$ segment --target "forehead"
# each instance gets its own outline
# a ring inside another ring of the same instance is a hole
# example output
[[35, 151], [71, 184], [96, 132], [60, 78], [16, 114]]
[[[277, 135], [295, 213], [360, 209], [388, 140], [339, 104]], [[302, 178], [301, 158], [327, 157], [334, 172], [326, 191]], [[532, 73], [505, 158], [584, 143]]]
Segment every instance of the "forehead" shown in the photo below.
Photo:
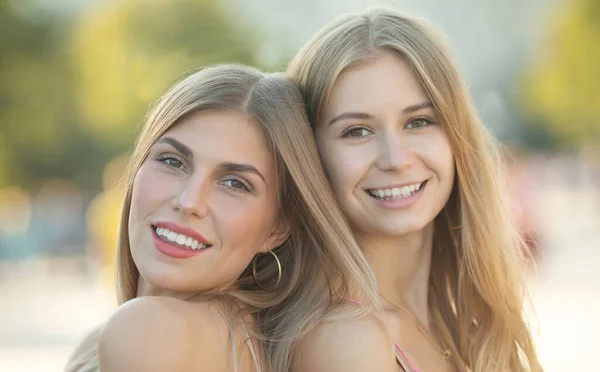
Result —
[[261, 171], [268, 173], [274, 166], [272, 154], [259, 124], [246, 115], [240, 112], [225, 110], [206, 110], [187, 116], [163, 135], [172, 137], [180, 141], [192, 150], [193, 155], [203, 161], [251, 163]]
[[377, 110], [381, 107], [395, 106], [401, 109], [407, 106], [426, 101], [428, 97], [409, 64], [396, 53], [385, 51], [377, 57], [346, 69], [340, 74], [335, 82], [326, 106], [325, 115], [331, 117], [339, 114], [344, 111], [370, 111]]

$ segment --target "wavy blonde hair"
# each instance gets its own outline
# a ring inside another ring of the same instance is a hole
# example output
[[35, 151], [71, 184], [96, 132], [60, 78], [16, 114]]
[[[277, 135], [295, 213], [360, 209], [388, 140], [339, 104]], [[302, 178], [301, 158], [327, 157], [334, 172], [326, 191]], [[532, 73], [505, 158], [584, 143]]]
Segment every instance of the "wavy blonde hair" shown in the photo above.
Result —
[[483, 371], [537, 371], [541, 369], [530, 333], [523, 314], [523, 309], [527, 296], [520, 260], [525, 251], [522, 243], [511, 224], [502, 196], [502, 166], [498, 146], [479, 119], [443, 38], [428, 22], [389, 9], [381, 8], [340, 17], [328, 24], [302, 48], [289, 65], [288, 72], [301, 89], [313, 129], [319, 124], [332, 89], [340, 73], [349, 67], [375, 59], [384, 51], [396, 53], [407, 62], [430, 98], [447, 134], [454, 154], [457, 177], [449, 200], [441, 213], [436, 217], [429, 292], [429, 305], [434, 328], [442, 340], [453, 352], [453, 364], [460, 370]]
[[[280, 217], [288, 221], [291, 228], [291, 235], [284, 244], [274, 250], [281, 262], [283, 274], [279, 285], [273, 286], [277, 279], [278, 269], [273, 257], [262, 255], [257, 259], [258, 274], [262, 285], [272, 290], [264, 290], [254, 281], [250, 265], [231, 288], [223, 292], [202, 294], [227, 302], [240, 311], [225, 313], [229, 315], [228, 323], [234, 326], [250, 315], [254, 318], [250, 335], [266, 341], [256, 357], [258, 370], [289, 371], [295, 342], [318, 323], [340, 315], [339, 306], [340, 300], [358, 294], [374, 305], [377, 301], [374, 278], [335, 200], [321, 166], [300, 93], [291, 79], [283, 74], [266, 75], [253, 68], [234, 65], [224, 65], [204, 69], [184, 79], [161, 98], [150, 114], [135, 147], [126, 179], [126, 194], [122, 210], [117, 251], [117, 297], [120, 304], [136, 297], [139, 275], [131, 254], [128, 223], [135, 175], [147, 156], [151, 147], [167, 130], [189, 115], [208, 109], [236, 110], [246, 115], [261, 128], [275, 158], [279, 190], [278, 198]], [[90, 335], [72, 357], [67, 371], [98, 370], [96, 353], [98, 332]], [[365, 313], [363, 309], [348, 309], [341, 316], [358, 317]]]

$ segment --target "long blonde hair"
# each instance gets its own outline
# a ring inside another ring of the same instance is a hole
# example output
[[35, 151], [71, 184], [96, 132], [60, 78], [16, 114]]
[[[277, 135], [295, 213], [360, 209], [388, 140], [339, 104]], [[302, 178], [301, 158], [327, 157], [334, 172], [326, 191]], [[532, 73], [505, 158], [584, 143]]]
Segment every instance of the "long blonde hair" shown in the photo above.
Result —
[[427, 22], [389, 9], [379, 8], [340, 17], [328, 24], [302, 48], [288, 67], [288, 73], [299, 86], [304, 97], [313, 130], [318, 125], [334, 84], [340, 73], [351, 66], [375, 59], [384, 51], [391, 51], [402, 57], [410, 66], [431, 100], [448, 136], [455, 157], [456, 179], [449, 201], [435, 221], [434, 246], [430, 276], [429, 305], [434, 328], [445, 345], [453, 350], [453, 364], [460, 370], [483, 371], [512, 371], [541, 370], [530, 333], [523, 315], [523, 306], [528, 298], [519, 262], [524, 251], [522, 243], [511, 224], [503, 201], [501, 177], [502, 167], [497, 145], [477, 116], [466, 89], [441, 35]]
[[[117, 297], [120, 304], [136, 297], [139, 274], [130, 251], [128, 224], [135, 175], [147, 156], [151, 147], [167, 130], [187, 116], [206, 109], [236, 110], [246, 115], [261, 128], [275, 158], [279, 187], [278, 197], [280, 217], [290, 223], [292, 233], [284, 244], [274, 250], [280, 260], [283, 270], [281, 281], [277, 286], [278, 267], [273, 257], [264, 254], [257, 259], [261, 286], [272, 289], [264, 290], [254, 281], [250, 265], [231, 288], [223, 292], [208, 294], [243, 310], [232, 315], [228, 323], [237, 324], [250, 313], [255, 321], [251, 335], [266, 341], [264, 350], [259, 351], [258, 365], [260, 370], [289, 371], [294, 342], [320, 322], [340, 315], [337, 305], [341, 299], [353, 296], [358, 292], [369, 303], [376, 303], [375, 281], [334, 198], [320, 164], [315, 142], [308, 123], [301, 95], [291, 79], [283, 74], [266, 75], [252, 68], [234, 65], [224, 65], [204, 69], [184, 79], [161, 98], [150, 114], [135, 147], [126, 179], [126, 193], [121, 218], [117, 251]], [[94, 349], [81, 350], [72, 359], [72, 370], [77, 370], [94, 358]], [[356, 309], [344, 314], [349, 317], [361, 316], [365, 310]]]

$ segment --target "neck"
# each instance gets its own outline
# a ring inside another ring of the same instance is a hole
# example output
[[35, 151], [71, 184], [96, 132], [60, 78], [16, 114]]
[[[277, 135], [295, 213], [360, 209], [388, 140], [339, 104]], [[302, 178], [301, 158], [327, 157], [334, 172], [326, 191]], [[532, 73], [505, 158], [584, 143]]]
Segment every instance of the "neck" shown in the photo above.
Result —
[[359, 242], [375, 274], [379, 290], [385, 297], [397, 304], [407, 307], [422, 324], [429, 328], [428, 299], [428, 293], [433, 237], [433, 222], [420, 231], [397, 237], [359, 237]]
[[214, 294], [225, 291], [233, 286], [235, 282], [228, 283], [220, 287], [214, 288], [208, 288], [188, 292], [180, 291], [175, 291], [162, 288], [152, 284], [144, 279], [139, 274], [137, 288], [136, 297], [149, 296], [159, 296], [176, 298], [185, 301], [187, 301], [212, 298]]
[[149, 283], [145, 280], [140, 275], [138, 279], [138, 284], [137, 288], [136, 297], [149, 296], [159, 296], [176, 298], [182, 300], [187, 301], [194, 297], [194, 294], [184, 293], [179, 293], [160, 288], [153, 285]]

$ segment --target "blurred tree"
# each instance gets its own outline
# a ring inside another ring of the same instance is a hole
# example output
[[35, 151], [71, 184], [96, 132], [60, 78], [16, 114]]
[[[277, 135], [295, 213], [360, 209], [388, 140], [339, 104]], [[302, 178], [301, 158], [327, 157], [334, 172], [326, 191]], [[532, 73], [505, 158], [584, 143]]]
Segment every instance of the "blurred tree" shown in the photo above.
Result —
[[137, 126], [141, 123], [151, 101], [156, 99], [184, 73], [205, 65], [223, 62], [235, 62], [254, 65], [256, 44], [249, 33], [237, 28], [220, 2], [205, 0], [164, 1], [130, 0], [104, 2], [94, 11], [82, 15], [75, 28], [72, 51], [77, 80], [77, 102], [81, 122], [85, 131], [100, 143], [107, 143], [120, 149], [131, 145]]
[[595, 140], [596, 146], [600, 146], [600, 67], [600, 4], [598, 0], [574, 0], [566, 4], [566, 9], [560, 12], [547, 37], [544, 46], [526, 72], [523, 87], [523, 96], [524, 112], [528, 122], [534, 125], [545, 125], [550, 135], [561, 144], [568, 146], [578, 146]]
[[[58, 176], [64, 174], [69, 162], [60, 161], [70, 156], [68, 144], [73, 123], [72, 118], [69, 69], [62, 52], [61, 27], [64, 20], [26, 12], [16, 7], [14, 1], [0, 0], [0, 187], [9, 184], [22, 184], [29, 187], [35, 179], [51, 174]], [[53, 168], [57, 172], [49, 172]]]

